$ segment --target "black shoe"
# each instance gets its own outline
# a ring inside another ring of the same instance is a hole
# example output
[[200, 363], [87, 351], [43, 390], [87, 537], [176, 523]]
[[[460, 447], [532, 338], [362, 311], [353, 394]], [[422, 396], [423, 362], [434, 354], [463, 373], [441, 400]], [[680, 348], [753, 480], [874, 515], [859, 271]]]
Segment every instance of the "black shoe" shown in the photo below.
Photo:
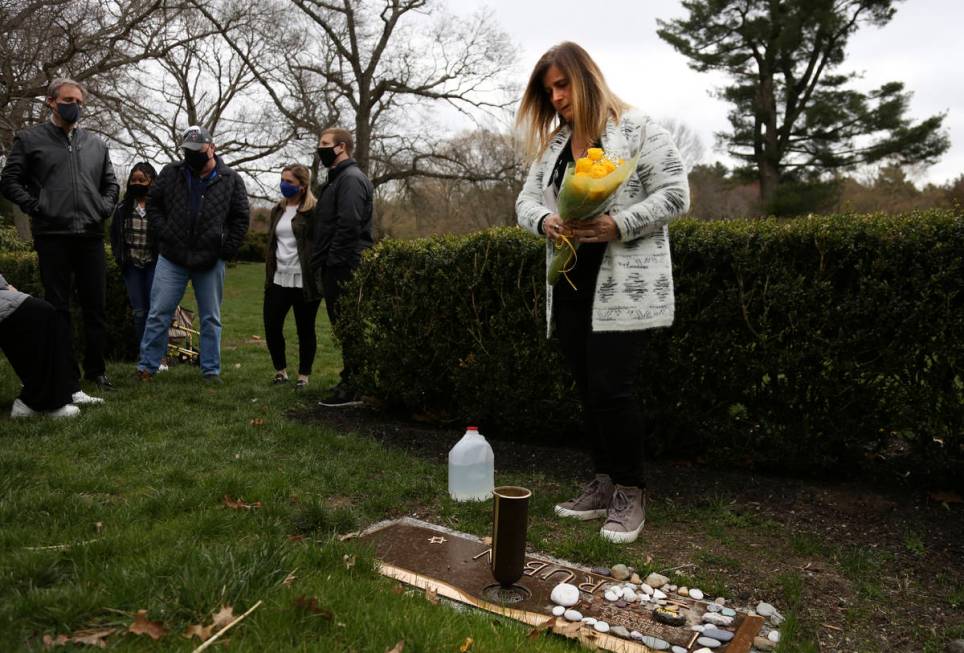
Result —
[[217, 385], [223, 384], [223, 380], [221, 379], [220, 375], [216, 374], [207, 374], [202, 377], [204, 382], [210, 384], [219, 384]]
[[351, 390], [343, 383], [339, 383], [328, 391], [323, 399], [317, 403], [322, 406], [329, 407], [345, 407], [361, 405], [363, 403], [357, 393]]
[[96, 384], [100, 390], [107, 391], [111, 391], [115, 389], [109, 378], [104, 374], [90, 379], [89, 380]]

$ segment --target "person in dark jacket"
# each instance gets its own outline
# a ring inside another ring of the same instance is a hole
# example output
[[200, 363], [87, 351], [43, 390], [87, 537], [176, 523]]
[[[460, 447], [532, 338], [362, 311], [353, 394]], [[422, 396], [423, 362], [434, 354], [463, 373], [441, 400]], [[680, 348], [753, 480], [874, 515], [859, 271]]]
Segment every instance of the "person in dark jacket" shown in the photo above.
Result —
[[[18, 132], [10, 151], [0, 181], [1, 193], [31, 218], [31, 228], [46, 300], [56, 308], [66, 325], [65, 333], [71, 334], [69, 304], [75, 283], [83, 315], [85, 340], [83, 375], [103, 389], [113, 388], [105, 372], [106, 319], [106, 275], [104, 241], [104, 220], [110, 215], [119, 194], [107, 146], [101, 138], [78, 126], [87, 93], [81, 83], [68, 79], [55, 79], [48, 87], [46, 103], [51, 111], [50, 121]], [[73, 362], [74, 393], [80, 392], [80, 368]], [[73, 361], [72, 344], [68, 341], [70, 357]]]
[[282, 169], [280, 187], [282, 198], [271, 210], [269, 225], [269, 239], [266, 252], [266, 275], [263, 316], [267, 344], [276, 372], [272, 383], [280, 384], [288, 382], [285, 339], [283, 332], [284, 322], [290, 309], [294, 310], [299, 346], [298, 379], [294, 388], [299, 391], [307, 386], [316, 351], [315, 321], [321, 298], [311, 266], [313, 215], [316, 199], [310, 188], [311, 173], [305, 165], [289, 164]]
[[72, 374], [68, 346], [69, 338], [64, 331], [66, 326], [51, 304], [21, 292], [7, 282], [0, 273], [0, 346], [23, 385], [19, 397], [14, 400], [10, 415], [13, 419], [41, 414], [56, 418], [77, 416], [81, 411], [72, 404]]
[[124, 198], [115, 208], [110, 227], [111, 246], [113, 255], [124, 280], [133, 314], [137, 344], [141, 341], [150, 304], [150, 296], [156, 264], [157, 249], [149, 233], [146, 209], [147, 194], [157, 175], [155, 168], [148, 162], [138, 162], [131, 169]]
[[200, 317], [200, 368], [205, 381], [221, 383], [220, 345], [221, 329], [220, 310], [223, 291], [225, 261], [235, 257], [249, 225], [249, 206], [244, 181], [216, 155], [215, 144], [209, 132], [203, 127], [194, 126], [187, 128], [182, 140], [184, 160], [165, 165], [148, 194], [147, 211], [150, 234], [159, 250], [150, 300], [150, 308], [141, 344], [137, 375], [140, 380], [150, 380], [157, 371], [166, 350], [168, 328], [189, 280], [193, 287]]
[[[329, 169], [327, 180], [321, 190], [315, 210], [315, 234], [312, 267], [322, 286], [328, 316], [332, 326], [336, 323], [339, 313], [338, 303], [344, 286], [360, 263], [362, 251], [372, 246], [373, 185], [351, 156], [353, 149], [353, 140], [349, 131], [338, 128], [324, 130], [320, 138], [318, 152], [320, 162]], [[343, 368], [340, 382], [332, 388], [320, 403], [326, 406], [345, 406], [357, 404], [359, 398], [351, 383], [353, 364], [343, 353]]]

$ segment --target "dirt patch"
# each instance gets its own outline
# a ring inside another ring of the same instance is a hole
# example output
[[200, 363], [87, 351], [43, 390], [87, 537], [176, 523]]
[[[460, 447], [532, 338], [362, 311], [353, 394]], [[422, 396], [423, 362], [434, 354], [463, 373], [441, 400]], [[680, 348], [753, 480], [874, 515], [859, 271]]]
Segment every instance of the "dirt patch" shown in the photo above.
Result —
[[[658, 460], [647, 463], [648, 495], [651, 514], [644, 539], [626, 548], [627, 561], [651, 559], [685, 577], [712, 579], [742, 606], [765, 600], [798, 619], [796, 641], [808, 641], [820, 651], [942, 650], [947, 639], [964, 636], [964, 508], [959, 504], [943, 504], [928, 497], [928, 489], [856, 474], [842, 480], [785, 477], [759, 470], [735, 468], [729, 461]], [[446, 463], [448, 450], [460, 433], [458, 428], [443, 429], [366, 409], [320, 409], [296, 418], [324, 423], [342, 431], [353, 432], [433, 462]], [[588, 452], [568, 447], [552, 447], [490, 439], [499, 472], [532, 473], [547, 480], [539, 490], [558, 493], [558, 484], [571, 481], [571, 470], [592, 470]], [[619, 560], [573, 560], [589, 565], [614, 565]], [[418, 516], [432, 522], [432, 506], [426, 506]]]

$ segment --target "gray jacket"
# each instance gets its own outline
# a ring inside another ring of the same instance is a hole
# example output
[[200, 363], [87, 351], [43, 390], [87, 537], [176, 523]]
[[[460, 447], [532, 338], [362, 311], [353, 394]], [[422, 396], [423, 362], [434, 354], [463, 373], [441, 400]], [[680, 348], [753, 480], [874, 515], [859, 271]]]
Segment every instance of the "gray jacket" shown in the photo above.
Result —
[[2, 322], [14, 312], [30, 296], [25, 293], [13, 290], [2, 275], [0, 273], [0, 322]]
[[31, 228], [33, 236], [54, 235], [86, 235], [103, 237], [103, 225], [116, 203], [119, 191], [105, 142], [93, 133], [81, 128], [74, 128], [69, 136], [50, 121], [18, 132], [10, 151], [0, 181], [0, 193], [31, 217]]

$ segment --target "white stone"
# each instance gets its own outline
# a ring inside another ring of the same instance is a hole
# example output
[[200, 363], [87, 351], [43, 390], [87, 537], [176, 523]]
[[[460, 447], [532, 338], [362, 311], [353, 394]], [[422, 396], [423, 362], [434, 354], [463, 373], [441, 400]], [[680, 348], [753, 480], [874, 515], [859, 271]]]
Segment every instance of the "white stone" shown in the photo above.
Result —
[[784, 622], [784, 618], [782, 614], [777, 612], [770, 616], [770, 622], [776, 626], [780, 626]]
[[696, 625], [692, 625], [688, 628], [692, 631], [697, 632], [702, 632], [704, 628], [704, 625], [700, 624], [694, 624]]
[[637, 601], [637, 597], [636, 593], [632, 590], [627, 588], [623, 591], [622, 599], [628, 602], [633, 602]]
[[582, 622], [588, 626], [593, 626], [597, 621], [598, 620], [592, 617], [583, 617]]
[[597, 621], [593, 626], [594, 629], [599, 632], [604, 633], [608, 632], [610, 629], [609, 623], [602, 621]]
[[717, 597], [714, 601], [715, 604], [722, 606], [726, 604], [726, 599], [723, 597]]
[[643, 645], [653, 650], [666, 650], [670, 647], [669, 643], [661, 639], [651, 636], [644, 636], [640, 641], [641, 641]]
[[708, 611], [712, 613], [720, 613], [723, 608], [719, 604], [715, 603], [710, 603], [706, 605]]
[[671, 647], [671, 653], [688, 653], [686, 648], [685, 648], [675, 645]]
[[699, 589], [695, 588], [689, 589], [689, 596], [694, 599], [699, 600], [703, 600], [704, 596], [703, 592]]
[[564, 611], [564, 618], [569, 621], [573, 622], [582, 620], [583, 616], [579, 611], [570, 608]]
[[665, 599], [667, 598], [667, 594], [658, 589], [653, 592], [653, 598], [658, 601], [659, 600]]
[[780, 632], [777, 630], [773, 630], [768, 633], [767, 638], [771, 641], [776, 643], [780, 641]]
[[625, 583], [623, 587], [635, 591], [638, 589], [638, 584], [632, 583]]
[[705, 623], [710, 623], [716, 626], [727, 626], [732, 624], [734, 618], [725, 616], [717, 613], [704, 613], [702, 619]]
[[643, 636], [639, 631], [633, 630], [635, 631], [631, 631], [630, 635], [631, 639], [638, 641], [642, 640]]
[[654, 588], [648, 584], [644, 582], [641, 586], [642, 591], [647, 594], [652, 595], [654, 591]]
[[616, 593], [611, 590], [607, 590], [604, 595], [604, 597], [607, 601], [614, 602], [618, 601], [620, 597]]
[[726, 607], [722, 607], [721, 613], [725, 616], [730, 617], [735, 617], [736, 615], [736, 611], [731, 608]]
[[759, 615], [764, 617], [768, 617], [774, 614], [777, 610], [772, 605], [765, 602], [759, 602], [755, 610]]
[[646, 580], [646, 584], [650, 585], [653, 588], [659, 588], [666, 584], [670, 581], [667, 577], [657, 573], [652, 573], [647, 576]]
[[703, 648], [698, 649], [692, 653], [712, 653], [712, 650], [708, 648], [703, 647]]
[[665, 591], [672, 592], [677, 591], [678, 587], [677, 585], [673, 584], [668, 584], [670, 585], [666, 585], [661, 588]]
[[697, 643], [703, 646], [710, 648], [717, 648], [721, 646], [722, 642], [718, 640], [708, 637], [704, 637], [697, 638]]
[[561, 616], [566, 612], [566, 608], [564, 606], [558, 605], [553, 607], [552, 614], [555, 616]]
[[576, 586], [566, 583], [559, 583], [552, 591], [550, 598], [554, 604], [566, 607], [570, 607], [577, 604], [580, 598], [579, 590]]

